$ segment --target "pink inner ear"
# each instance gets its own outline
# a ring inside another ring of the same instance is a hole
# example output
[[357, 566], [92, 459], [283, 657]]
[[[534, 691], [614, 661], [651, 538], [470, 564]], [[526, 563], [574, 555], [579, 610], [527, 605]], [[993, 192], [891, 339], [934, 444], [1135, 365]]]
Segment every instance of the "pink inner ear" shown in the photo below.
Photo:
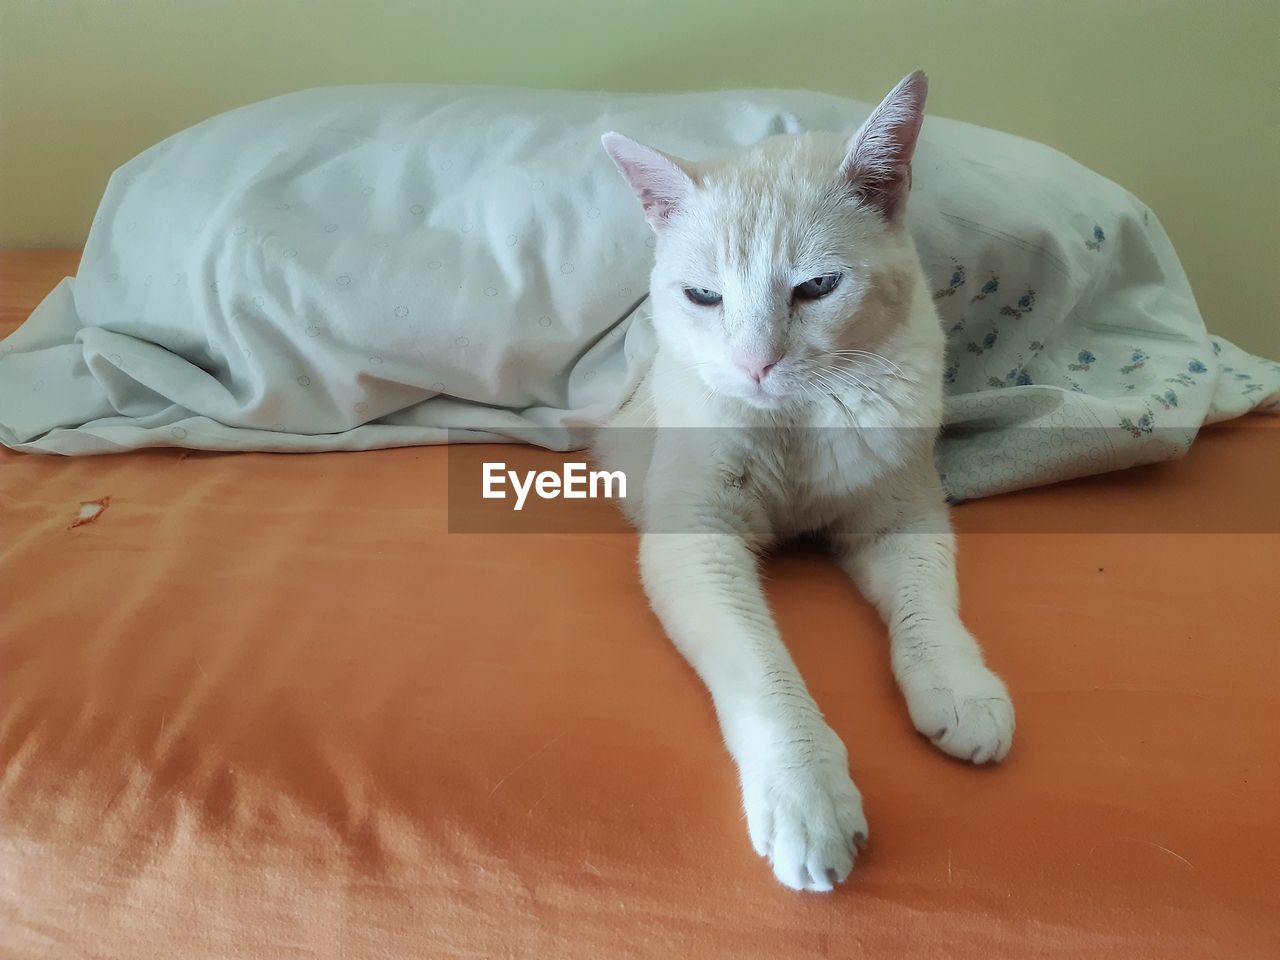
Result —
[[647, 219], [654, 220], [667, 221], [676, 208], [678, 202], [676, 198], [661, 195], [650, 188], [633, 184]]
[[690, 175], [672, 159], [663, 154], [616, 133], [607, 133], [602, 138], [603, 145], [638, 197], [648, 221], [655, 229], [666, 224], [695, 185]]

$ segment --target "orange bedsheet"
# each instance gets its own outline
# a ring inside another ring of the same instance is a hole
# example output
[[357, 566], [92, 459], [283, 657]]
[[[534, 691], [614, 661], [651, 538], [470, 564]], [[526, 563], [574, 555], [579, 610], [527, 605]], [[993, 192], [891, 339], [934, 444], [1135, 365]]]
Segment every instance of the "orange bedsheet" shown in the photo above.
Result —
[[[0, 956], [19, 958], [347, 958], [1268, 957], [1278, 956], [1280, 607], [1279, 422], [1255, 417], [1204, 432], [1186, 461], [968, 504], [957, 510], [965, 616], [1013, 692], [1019, 713], [1016, 746], [1004, 766], [978, 770], [947, 759], [914, 733], [889, 674], [884, 630], [868, 605], [820, 553], [795, 551], [770, 562], [768, 589], [785, 637], [831, 724], [846, 740], [873, 834], [850, 882], [831, 896], [797, 894], [780, 887], [748, 845], [731, 764], [720, 745], [707, 696], [651, 616], [636, 578], [633, 534], [448, 534], [445, 448], [306, 455], [218, 455], [168, 450], [79, 460], [0, 453]], [[0, 333], [7, 333], [76, 261], [73, 252], [0, 255]], [[110, 497], [93, 522], [75, 525], [81, 502]], [[526, 451], [533, 462], [557, 463], [558, 455]]]

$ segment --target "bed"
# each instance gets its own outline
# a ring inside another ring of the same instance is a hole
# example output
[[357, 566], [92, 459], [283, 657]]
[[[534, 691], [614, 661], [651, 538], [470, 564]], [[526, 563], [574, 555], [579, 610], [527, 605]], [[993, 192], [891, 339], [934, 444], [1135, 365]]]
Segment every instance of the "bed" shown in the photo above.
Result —
[[[889, 674], [884, 631], [869, 606], [818, 551], [798, 547], [768, 564], [768, 594], [803, 675], [850, 754], [873, 834], [849, 884], [825, 897], [781, 888], [747, 841], [732, 770], [700, 683], [664, 638], [636, 580], [634, 534], [449, 533], [447, 447], [308, 454], [219, 454], [170, 449], [81, 458], [0, 453], [0, 955], [17, 958], [768, 957], [1274, 957], [1280, 949], [1277, 732], [1280, 421], [1255, 415], [1206, 429], [1186, 459], [967, 503], [956, 510], [965, 614], [1019, 706], [1018, 740], [1006, 764], [985, 770], [947, 760], [914, 732]], [[0, 336], [7, 335], [78, 261], [74, 250], [0, 253]], [[551, 468], [565, 455], [526, 448], [522, 461]]]

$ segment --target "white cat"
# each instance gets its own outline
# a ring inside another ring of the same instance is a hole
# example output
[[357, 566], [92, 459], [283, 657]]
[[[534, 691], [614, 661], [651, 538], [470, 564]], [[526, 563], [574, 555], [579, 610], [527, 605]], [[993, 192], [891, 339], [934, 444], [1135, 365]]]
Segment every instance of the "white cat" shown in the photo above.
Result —
[[594, 454], [604, 465], [646, 479], [627, 507], [641, 531], [640, 563], [645, 589], [672, 640], [707, 684], [740, 776], [751, 841], [782, 883], [797, 889], [828, 890], [847, 877], [868, 830], [843, 743], [825, 722], [782, 642], [761, 590], [757, 559], [770, 544], [804, 533], [826, 533], [842, 565], [888, 622], [894, 671], [916, 728], [947, 754], [977, 763], [1003, 759], [1011, 744], [1015, 717], [1005, 686], [985, 665], [979, 646], [959, 618], [953, 536], [932, 453], [941, 415], [944, 335], [903, 217], [928, 81], [918, 72], [901, 81], [850, 140], [817, 133], [775, 136], [722, 161], [696, 164], [661, 153], [611, 132], [603, 144], [633, 188], [658, 239], [650, 292], [659, 347], [651, 370], [635, 396], [597, 437]]

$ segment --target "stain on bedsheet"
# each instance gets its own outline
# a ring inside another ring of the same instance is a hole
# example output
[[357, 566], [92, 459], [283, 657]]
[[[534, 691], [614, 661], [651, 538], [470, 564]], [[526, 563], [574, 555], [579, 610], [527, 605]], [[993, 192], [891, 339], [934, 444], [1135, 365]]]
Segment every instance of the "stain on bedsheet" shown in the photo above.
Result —
[[68, 530], [93, 523], [103, 514], [110, 505], [111, 497], [107, 495], [97, 500], [80, 502], [78, 517], [68, 525]]

